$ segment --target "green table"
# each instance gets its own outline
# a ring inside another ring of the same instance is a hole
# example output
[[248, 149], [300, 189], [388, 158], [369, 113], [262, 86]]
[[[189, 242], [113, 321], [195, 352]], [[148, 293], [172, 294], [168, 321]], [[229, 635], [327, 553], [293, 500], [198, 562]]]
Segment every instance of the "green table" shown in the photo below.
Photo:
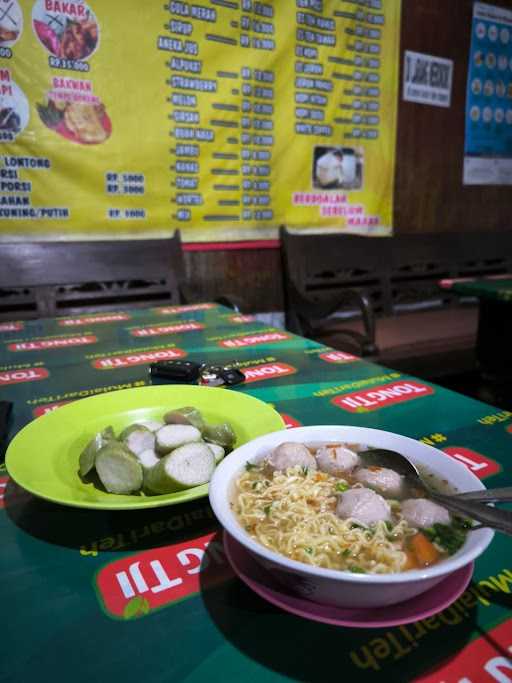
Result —
[[469, 280], [452, 281], [450, 289], [461, 296], [477, 297], [479, 301], [479, 314], [476, 355], [482, 373], [484, 377], [496, 382], [505, 382], [512, 379], [512, 367], [510, 361], [510, 354], [512, 347], [512, 278], [501, 277]]
[[[0, 679], [7, 682], [50, 681], [188, 682], [220, 681], [227, 682], [331, 681], [495, 681], [510, 680], [509, 646], [512, 642], [511, 597], [512, 586], [511, 541], [500, 534], [477, 563], [472, 583], [456, 603], [436, 616], [405, 626], [377, 630], [333, 627], [292, 616], [263, 601], [234, 576], [222, 554], [221, 535], [206, 498], [182, 505], [137, 512], [106, 512], [62, 507], [33, 497], [10, 481], [4, 468], [0, 480], [0, 525], [2, 544], [0, 565], [3, 635]], [[290, 425], [346, 423], [395, 431], [426, 442], [461, 460], [490, 486], [511, 485], [512, 414], [262, 324], [212, 303], [188, 307], [135, 310], [70, 319], [53, 319], [0, 325], [0, 398], [15, 402], [11, 436], [36, 416], [72, 400], [103, 392], [148, 384], [147, 365], [151, 359], [180, 353], [194, 361], [237, 362], [247, 375], [247, 383], [230, 390], [248, 393], [274, 405]], [[164, 567], [171, 580], [157, 592], [147, 589], [149, 568]], [[210, 565], [198, 563], [208, 542]], [[126, 586], [129, 568], [135, 581]]]

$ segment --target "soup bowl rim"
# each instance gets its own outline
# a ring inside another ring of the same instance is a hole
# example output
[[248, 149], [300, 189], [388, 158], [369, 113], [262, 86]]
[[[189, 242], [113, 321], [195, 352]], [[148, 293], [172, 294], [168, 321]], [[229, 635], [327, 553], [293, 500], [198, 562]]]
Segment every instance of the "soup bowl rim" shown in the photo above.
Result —
[[[485, 489], [484, 484], [466, 466], [439, 450], [415, 439], [384, 430], [346, 425], [315, 425], [306, 427], [298, 427], [282, 430], [258, 437], [234, 450], [219, 463], [215, 470], [209, 486], [209, 499], [215, 515], [227, 532], [252, 553], [272, 563], [280, 565], [284, 568], [319, 578], [353, 582], [357, 584], [384, 584], [405, 583], [442, 577], [451, 573], [470, 563], [484, 552], [493, 539], [494, 531], [486, 528], [473, 531], [471, 539], [467, 538], [463, 547], [453, 555], [430, 567], [385, 574], [358, 573], [342, 570], [319, 567], [288, 558], [260, 544], [242, 527], [230, 505], [230, 494], [236, 478], [242, 473], [246, 462], [255, 462], [262, 458], [262, 453], [256, 453], [257, 449], [271, 448], [287, 441], [306, 443], [319, 443], [342, 437], [347, 432], [346, 440], [375, 447], [411, 447], [406, 456], [413, 462], [418, 462], [416, 455], [421, 453], [435, 461], [434, 466], [428, 468], [436, 475], [444, 475], [436, 465], [444, 464], [447, 470], [458, 473], [463, 482], [448, 480], [450, 484], [458, 486], [460, 492]], [[340, 434], [322, 439], [313, 437], [333, 430]]]

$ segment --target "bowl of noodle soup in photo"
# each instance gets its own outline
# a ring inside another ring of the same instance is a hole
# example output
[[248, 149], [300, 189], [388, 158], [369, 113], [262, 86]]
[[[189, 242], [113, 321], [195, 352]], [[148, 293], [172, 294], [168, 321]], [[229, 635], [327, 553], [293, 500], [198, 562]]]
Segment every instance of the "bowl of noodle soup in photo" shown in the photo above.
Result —
[[424, 491], [409, 484], [403, 476], [388, 468], [364, 463], [364, 452], [373, 449], [393, 450], [405, 456], [418, 467], [424, 480], [435, 490], [444, 493], [458, 493], [485, 488], [479, 479], [464, 465], [439, 450], [413, 439], [385, 431], [349, 426], [313, 426], [288, 429], [261, 436], [233, 451], [218, 466], [210, 483], [209, 494], [214, 513], [227, 532], [250, 553], [254, 560], [287, 590], [318, 603], [350, 608], [370, 608], [396, 604], [423, 593], [455, 571], [469, 564], [482, 553], [492, 540], [494, 532], [486, 528], [470, 529], [472, 522], [449, 512], [429, 499]]

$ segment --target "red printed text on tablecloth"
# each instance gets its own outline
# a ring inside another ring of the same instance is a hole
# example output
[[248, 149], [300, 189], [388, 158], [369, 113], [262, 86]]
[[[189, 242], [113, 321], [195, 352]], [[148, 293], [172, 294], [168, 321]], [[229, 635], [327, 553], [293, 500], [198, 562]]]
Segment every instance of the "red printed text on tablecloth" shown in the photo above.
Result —
[[439, 667], [435, 672], [414, 679], [414, 683], [510, 683], [512, 679], [512, 620], [508, 620], [474, 641], [459, 652], [444, 666]]
[[177, 314], [198, 311], [207, 310], [212, 309], [217, 307], [217, 305], [212, 303], [204, 303], [202, 304], [197, 304], [178, 306], [169, 306], [161, 307], [153, 309], [155, 313], [163, 315]]
[[9, 478], [8, 476], [0, 476], [0, 509], [3, 509], [5, 506], [5, 492]]
[[177, 348], [163, 349], [155, 351], [124, 354], [96, 359], [91, 363], [94, 368], [102, 370], [109, 370], [136, 365], [147, 364], [163, 360], [171, 360], [185, 357], [187, 354], [184, 350]]
[[0, 372], [0, 387], [6, 385], [43, 380], [49, 377], [49, 372], [46, 368], [37, 366], [39, 367], [32, 367], [14, 370]]
[[202, 323], [191, 321], [180, 323], [169, 325], [160, 325], [130, 329], [130, 334], [135, 337], [143, 337], [164, 335], [171, 334], [179, 334], [185, 332], [201, 330], [205, 327]]
[[277, 343], [291, 339], [290, 335], [280, 332], [272, 332], [268, 333], [258, 333], [241, 337], [221, 340], [217, 345], [227, 348], [238, 348], [270, 343]]
[[300, 422], [296, 419], [289, 415], [284, 413], [280, 413], [281, 416], [284, 421], [286, 429], [288, 429], [302, 426], [302, 423]]
[[122, 619], [144, 616], [154, 610], [173, 604], [232, 577], [233, 573], [225, 557], [222, 545], [219, 541], [213, 539], [215, 534], [211, 533], [183, 543], [156, 548], [116, 561], [102, 568], [98, 573], [96, 579], [96, 587], [105, 610], [109, 616]]
[[80, 335], [82, 336], [68, 337], [64, 337], [12, 343], [7, 346], [8, 350], [17, 352], [24, 351], [32, 351], [58, 349], [93, 344], [98, 341], [97, 337], [93, 335]]
[[38, 406], [32, 411], [35, 418], [46, 414], [53, 411], [66, 404], [71, 401], [59, 401]]
[[245, 382], [247, 383], [276, 378], [296, 373], [297, 369], [288, 364], [280, 362], [263, 364], [246, 368], [242, 371], [245, 377]]
[[333, 404], [351, 413], [364, 412], [377, 410], [392, 405], [424, 397], [434, 393], [433, 387], [417, 381], [408, 380], [406, 381], [398, 381], [364, 390], [357, 391], [337, 396], [331, 400]]
[[67, 318], [58, 320], [58, 326], [71, 327], [102, 323], [106, 323], [130, 320], [132, 316], [130, 314], [123, 312], [117, 313], [110, 313], [99, 315], [84, 316], [75, 318]]
[[449, 456], [465, 465], [468, 469], [481, 479], [488, 477], [501, 471], [501, 467], [498, 462], [473, 450], [463, 447], [451, 446], [441, 449]]
[[14, 322], [10, 322], [0, 323], [0, 333], [3, 332], [7, 332], [18, 331], [23, 330], [24, 326], [23, 322], [19, 321], [12, 321]]
[[237, 315], [233, 315], [229, 316], [229, 320], [232, 322], [239, 324], [243, 324], [253, 322], [256, 320], [255, 316], [248, 314], [235, 314]]
[[338, 351], [330, 351], [325, 353], [319, 354], [319, 358], [327, 362], [332, 363], [341, 364], [345, 364], [361, 360], [360, 358], [352, 354], [346, 352]]

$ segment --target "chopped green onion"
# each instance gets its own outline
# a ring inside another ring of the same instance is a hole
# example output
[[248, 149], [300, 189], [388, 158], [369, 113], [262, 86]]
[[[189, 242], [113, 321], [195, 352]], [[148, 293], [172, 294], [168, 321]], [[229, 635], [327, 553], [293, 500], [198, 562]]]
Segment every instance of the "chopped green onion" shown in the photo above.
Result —
[[431, 527], [423, 529], [423, 532], [430, 541], [444, 549], [449, 555], [453, 555], [461, 548], [465, 541], [467, 533], [466, 528], [455, 525], [447, 525], [436, 523]]
[[304, 477], [306, 477], [308, 473], [308, 467], [306, 466], [302, 466], [301, 469], [301, 471]]
[[313, 552], [313, 548], [311, 547], [307, 547], [303, 549], [305, 550], [304, 551], [308, 554], [312, 554]]
[[335, 486], [335, 490], [339, 492], [343, 492], [348, 490], [350, 488], [348, 484], [346, 484], [343, 482], [338, 482]]
[[263, 508], [265, 515], [270, 515], [270, 511], [271, 511], [272, 504], [269, 504]]
[[254, 469], [257, 469], [258, 466], [254, 464], [247, 461], [245, 467], [247, 471], [250, 471]]
[[365, 570], [358, 566], [354, 565], [352, 565], [349, 569], [350, 572], [355, 573], [365, 574], [366, 572]]

